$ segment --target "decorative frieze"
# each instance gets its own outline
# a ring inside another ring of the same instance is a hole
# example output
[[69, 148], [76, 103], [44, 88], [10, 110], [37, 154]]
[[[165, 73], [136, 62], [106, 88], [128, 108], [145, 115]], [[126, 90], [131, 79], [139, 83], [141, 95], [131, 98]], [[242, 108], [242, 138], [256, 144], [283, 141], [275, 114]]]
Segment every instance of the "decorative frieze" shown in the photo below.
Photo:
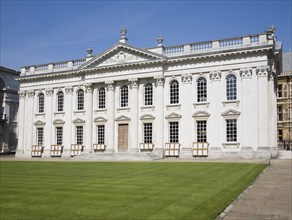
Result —
[[65, 93], [68, 94], [73, 94], [73, 87], [71, 86], [67, 87], [65, 87]]
[[114, 86], [114, 81], [110, 80], [108, 81], [105, 82], [105, 83], [107, 86], [107, 90], [110, 91], [114, 91], [115, 87]]
[[33, 90], [29, 90], [27, 91], [28, 97], [34, 97], [35, 95], [35, 91]]
[[182, 77], [182, 82], [184, 83], [191, 84], [192, 82], [192, 74], [183, 74]]
[[260, 66], [262, 67], [257, 67], [256, 70], [257, 76], [260, 77], [268, 76], [269, 68], [269, 66]]
[[130, 86], [131, 90], [133, 88], [138, 88], [138, 79], [136, 78], [132, 78], [128, 80], [130, 82]]
[[91, 83], [88, 83], [84, 84], [85, 89], [85, 93], [91, 93], [92, 91], [92, 84]]
[[27, 94], [26, 90], [20, 90], [18, 93], [20, 98], [25, 98], [26, 96], [26, 92]]
[[210, 79], [214, 81], [215, 80], [221, 80], [221, 71], [213, 71], [211, 72], [210, 73]]
[[155, 85], [158, 86], [163, 86], [164, 84], [164, 80], [166, 79], [162, 76], [155, 76], [154, 79], [156, 80]]
[[240, 69], [240, 76], [243, 78], [251, 78], [252, 76], [252, 68], [243, 68], [245, 69]]
[[54, 92], [55, 91], [51, 88], [48, 88], [44, 91], [46, 91], [46, 95], [48, 96], [52, 96]]

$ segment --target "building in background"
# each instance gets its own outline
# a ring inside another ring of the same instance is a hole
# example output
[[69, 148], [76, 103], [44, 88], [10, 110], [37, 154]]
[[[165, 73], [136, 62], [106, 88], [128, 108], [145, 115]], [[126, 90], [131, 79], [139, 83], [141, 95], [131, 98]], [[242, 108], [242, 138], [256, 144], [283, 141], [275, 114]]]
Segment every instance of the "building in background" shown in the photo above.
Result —
[[0, 105], [1, 103], [0, 110], [0, 153], [15, 153], [17, 145], [18, 140], [17, 139], [17, 121], [19, 101], [18, 90], [19, 92], [19, 82], [14, 79], [19, 76], [20, 72], [0, 66]]
[[277, 129], [278, 137], [278, 143], [279, 149], [292, 149], [292, 135], [291, 131], [292, 127], [291, 109], [292, 87], [292, 51], [283, 53], [282, 64], [282, 72], [278, 76], [278, 81], [277, 104], [277, 119], [278, 131]]
[[275, 28], [271, 27], [262, 33], [217, 40], [170, 46], [163, 46], [163, 38], [159, 35], [156, 47], [143, 49], [128, 44], [126, 30], [122, 28], [119, 42], [97, 56], [92, 55], [92, 48], [88, 48], [88, 56], [83, 59], [22, 67], [20, 79], [19, 141], [16, 157], [75, 157], [101, 160], [108, 157], [122, 155], [123, 159], [140, 158], [159, 158], [172, 156], [186, 158], [205, 156], [216, 158], [224, 157], [241, 158], [269, 158], [277, 156], [276, 77], [281, 71], [282, 44], [275, 39]]

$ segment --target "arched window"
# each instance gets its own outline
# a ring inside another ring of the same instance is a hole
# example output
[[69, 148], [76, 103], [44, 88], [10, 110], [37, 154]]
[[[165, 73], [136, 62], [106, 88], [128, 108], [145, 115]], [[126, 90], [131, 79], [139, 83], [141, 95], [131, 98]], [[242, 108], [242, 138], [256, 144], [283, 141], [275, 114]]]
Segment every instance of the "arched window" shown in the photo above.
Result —
[[226, 94], [227, 100], [236, 100], [237, 98], [237, 83], [236, 76], [233, 74], [229, 74], [226, 78]]
[[125, 85], [121, 87], [121, 98], [120, 96], [121, 100], [120, 98], [121, 102], [121, 107], [127, 107], [128, 105], [128, 87], [129, 86]]
[[57, 94], [57, 111], [60, 112], [64, 110], [64, 93], [61, 91], [60, 90]]
[[170, 83], [170, 104], [175, 104], [179, 103], [179, 84], [177, 80], [172, 80]]
[[84, 110], [84, 91], [81, 89], [80, 88], [77, 92], [77, 110]]
[[153, 87], [151, 83], [149, 83], [145, 85], [144, 92], [144, 104], [147, 105], [153, 105]]
[[104, 89], [103, 87], [99, 89], [98, 96], [98, 108], [100, 109], [104, 109], [105, 107], [105, 87]]
[[197, 81], [197, 102], [206, 102], [207, 100], [207, 82], [205, 78], [204, 77], [200, 77]]
[[44, 113], [44, 94], [42, 93], [41, 92], [38, 96], [38, 112], [40, 113]]

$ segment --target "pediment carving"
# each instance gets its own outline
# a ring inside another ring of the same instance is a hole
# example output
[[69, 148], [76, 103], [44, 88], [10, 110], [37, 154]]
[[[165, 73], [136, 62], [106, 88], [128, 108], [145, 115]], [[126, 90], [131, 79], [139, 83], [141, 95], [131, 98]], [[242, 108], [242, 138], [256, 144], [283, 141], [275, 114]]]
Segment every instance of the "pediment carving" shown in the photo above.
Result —
[[53, 124], [55, 125], [66, 124], [64, 123], [66, 122], [61, 119], [58, 119], [54, 120]]
[[80, 123], [78, 124], [82, 123], [86, 123], [84, 122], [86, 121], [80, 118], [78, 118], [74, 120], [73, 121], [74, 124]]
[[175, 113], [171, 113], [167, 115], [164, 117], [167, 119], [180, 119], [182, 116], [179, 114]]
[[231, 109], [224, 111], [221, 115], [224, 117], [233, 116], [237, 116], [238, 117], [241, 113], [238, 111]]
[[33, 125], [38, 126], [44, 126], [46, 123], [43, 121], [39, 120], [33, 123], [35, 124]]
[[199, 111], [195, 112], [192, 116], [192, 117], [197, 118], [206, 118], [210, 116], [210, 113], [209, 113], [205, 111]]
[[130, 121], [131, 119], [131, 118], [125, 115], [122, 115], [118, 117], [114, 120], [117, 121]]
[[82, 69], [93, 68], [107, 66], [123, 64], [129, 63], [142, 62], [156, 60], [165, 58], [163, 57], [165, 56], [151, 52], [133, 47], [129, 45], [119, 44], [117, 44], [109, 50], [94, 58], [80, 67]]
[[105, 122], [108, 120], [104, 117], [100, 116], [98, 117], [96, 117], [94, 121], [95, 122]]
[[154, 120], [155, 118], [155, 116], [151, 114], [145, 114], [141, 116], [140, 119], [141, 120]]

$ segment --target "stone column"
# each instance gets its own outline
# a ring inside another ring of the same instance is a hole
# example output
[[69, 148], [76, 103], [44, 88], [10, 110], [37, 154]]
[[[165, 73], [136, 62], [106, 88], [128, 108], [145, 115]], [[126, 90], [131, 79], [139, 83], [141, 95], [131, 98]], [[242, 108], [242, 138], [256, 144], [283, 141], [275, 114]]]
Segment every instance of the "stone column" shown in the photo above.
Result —
[[221, 97], [225, 95], [226, 94], [221, 94], [220, 88], [221, 82], [221, 72], [219, 71], [214, 71], [210, 73], [210, 80], [211, 82], [210, 87], [210, 91], [208, 95], [209, 102], [211, 103], [210, 108], [210, 116], [208, 120], [207, 127], [207, 136], [209, 144], [209, 156], [215, 158], [221, 157], [222, 152], [221, 139], [222, 132], [220, 128], [221, 128], [221, 118], [222, 120], [221, 112], [217, 110], [222, 108], [222, 100], [217, 97]]
[[25, 131], [25, 107], [26, 99], [25, 101], [26, 95], [26, 91], [24, 90], [20, 90], [19, 93], [19, 104], [18, 123], [18, 143], [17, 150], [15, 156], [17, 158], [21, 158], [23, 157], [25, 142], [24, 143]]
[[28, 94], [28, 98], [26, 101], [25, 107], [26, 107], [25, 111], [25, 115], [24, 134], [24, 140], [25, 144], [24, 149], [24, 157], [31, 157], [31, 151], [33, 143], [33, 134], [34, 112], [34, 103], [35, 91], [33, 90], [29, 90], [27, 94]]
[[87, 152], [92, 152], [93, 148], [92, 141], [92, 128], [93, 124], [92, 115], [93, 110], [92, 99], [92, 85], [89, 83], [88, 83], [84, 85], [85, 87], [85, 117], [86, 121], [85, 126], [85, 146], [84, 151]]
[[52, 144], [52, 132], [53, 134], [52, 127], [52, 116], [53, 112], [52, 111], [53, 105], [52, 100], [54, 91], [52, 88], [48, 88], [44, 91], [46, 92], [45, 103], [45, 104], [46, 124], [44, 128], [44, 146], [45, 146], [44, 150], [43, 157], [50, 157], [50, 149]]
[[191, 146], [192, 144], [192, 122], [193, 122], [191, 113], [192, 105], [192, 98], [191, 94], [192, 86], [192, 75], [190, 74], [185, 74], [183, 75], [182, 76], [182, 84], [183, 82], [182, 88], [182, 92], [183, 98], [181, 98], [182, 108], [182, 117], [180, 127], [181, 135], [181, 148], [180, 157], [183, 158], [192, 158]]
[[156, 80], [156, 89], [157, 89], [156, 93], [155, 102], [155, 113], [156, 117], [155, 119], [156, 131], [155, 136], [156, 134], [155, 141], [155, 152], [161, 157], [163, 156], [164, 140], [164, 77], [162, 76], [157, 76], [153, 78]]
[[115, 150], [114, 142], [115, 136], [115, 91], [114, 82], [112, 81], [108, 81], [106, 82], [105, 82], [107, 86], [107, 98], [106, 102], [107, 106], [107, 119], [108, 117], [107, 124], [107, 131], [104, 132], [108, 135], [106, 135], [106, 151], [109, 152], [114, 152]]
[[73, 106], [72, 104], [73, 100], [72, 98], [73, 94], [73, 90], [74, 90], [72, 86], [68, 86], [70, 87], [65, 87], [64, 107], [65, 117], [65, 123], [63, 129], [63, 143], [64, 149], [63, 147], [63, 152], [62, 156], [65, 157], [70, 157], [70, 148], [72, 143], [73, 145], [72, 134], [72, 120]]
[[137, 78], [131, 78], [133, 79], [129, 79], [131, 92], [130, 95], [130, 102], [131, 120], [129, 129], [130, 139], [129, 152], [137, 152], [139, 151], [138, 136], [138, 129], [139, 131], [138, 124], [138, 82]]
[[262, 67], [258, 67], [257, 69], [258, 83], [258, 92], [259, 90], [258, 99], [258, 106], [259, 112], [258, 110], [259, 136], [259, 140], [257, 152], [257, 158], [269, 158], [270, 156], [269, 141], [269, 127], [268, 129], [269, 124], [269, 120], [268, 107], [269, 107], [268, 100], [268, 69], [267, 65]]

